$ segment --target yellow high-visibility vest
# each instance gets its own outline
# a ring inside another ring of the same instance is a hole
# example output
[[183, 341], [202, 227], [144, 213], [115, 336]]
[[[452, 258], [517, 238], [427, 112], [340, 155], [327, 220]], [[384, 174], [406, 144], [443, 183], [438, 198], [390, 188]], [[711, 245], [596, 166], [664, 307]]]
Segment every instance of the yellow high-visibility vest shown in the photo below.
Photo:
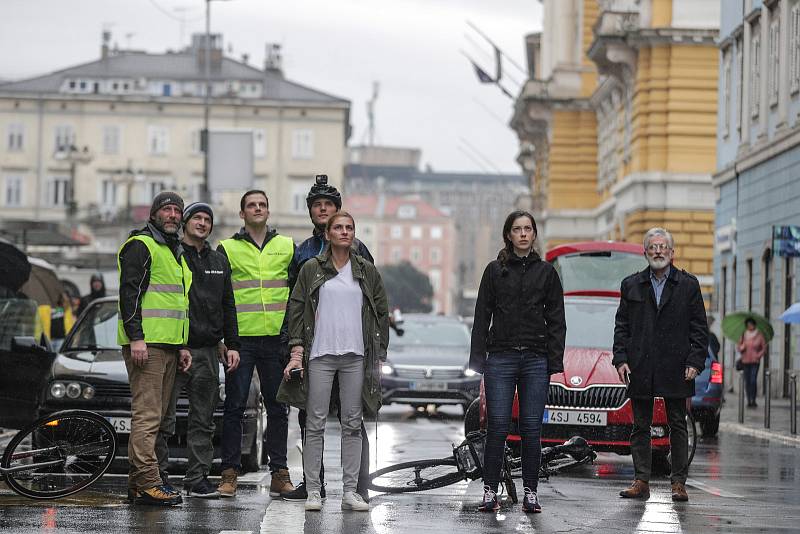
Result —
[[[138, 235], [130, 238], [120, 248], [118, 254], [118, 269], [120, 265], [120, 254], [126, 245], [133, 240], [138, 240], [146, 245], [151, 256], [150, 280], [141, 302], [142, 325], [145, 343], [157, 343], [175, 345], [185, 345], [188, 339], [189, 328], [188, 309], [188, 295], [192, 279], [190, 270], [183, 259], [179, 263], [168, 246], [158, 243], [149, 235]], [[123, 326], [123, 320], [120, 309], [117, 338], [120, 345], [125, 345], [130, 343]]]
[[279, 334], [285, 315], [289, 296], [288, 269], [293, 257], [294, 250], [293, 241], [287, 236], [275, 235], [262, 250], [243, 239], [225, 239], [220, 242], [225, 251], [232, 269], [231, 275], [236, 307], [239, 336], [274, 336]]

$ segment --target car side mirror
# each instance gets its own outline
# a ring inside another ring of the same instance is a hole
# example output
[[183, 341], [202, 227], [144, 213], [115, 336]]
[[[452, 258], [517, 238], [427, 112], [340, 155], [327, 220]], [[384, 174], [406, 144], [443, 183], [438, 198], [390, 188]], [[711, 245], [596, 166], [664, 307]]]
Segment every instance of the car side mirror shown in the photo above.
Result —
[[14, 352], [24, 352], [40, 354], [45, 354], [49, 352], [47, 347], [40, 345], [33, 336], [16, 336], [12, 338], [11, 349]]

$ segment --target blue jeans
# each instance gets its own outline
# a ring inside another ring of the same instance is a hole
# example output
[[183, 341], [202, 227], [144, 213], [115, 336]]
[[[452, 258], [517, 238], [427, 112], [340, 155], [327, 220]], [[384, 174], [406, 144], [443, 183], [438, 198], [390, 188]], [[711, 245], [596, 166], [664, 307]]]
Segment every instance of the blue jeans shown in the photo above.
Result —
[[[236, 370], [227, 374], [225, 386], [226, 394], [224, 409], [221, 459], [223, 470], [228, 468], [241, 469], [242, 434], [242, 423], [254, 370], [258, 371], [262, 394], [267, 413], [266, 450], [269, 456], [269, 467], [272, 472], [287, 468], [288, 405], [276, 402], [276, 394], [282, 379], [285, 346], [280, 342], [280, 336], [241, 336], [240, 364]], [[262, 439], [262, 435], [255, 438]]]
[[541, 459], [541, 432], [543, 413], [548, 394], [549, 384], [548, 364], [546, 356], [524, 351], [513, 351], [490, 353], [484, 367], [484, 381], [487, 415], [487, 431], [484, 462], [483, 482], [497, 492], [504, 456], [505, 443], [512, 421], [512, 409], [515, 390], [519, 397], [519, 431], [522, 439], [521, 446], [521, 455], [524, 486], [536, 491], [538, 484], [538, 475]]
[[748, 402], [748, 406], [756, 403], [757, 395], [757, 383], [760, 361], [752, 364], [744, 364], [743, 369], [745, 384], [745, 389]]

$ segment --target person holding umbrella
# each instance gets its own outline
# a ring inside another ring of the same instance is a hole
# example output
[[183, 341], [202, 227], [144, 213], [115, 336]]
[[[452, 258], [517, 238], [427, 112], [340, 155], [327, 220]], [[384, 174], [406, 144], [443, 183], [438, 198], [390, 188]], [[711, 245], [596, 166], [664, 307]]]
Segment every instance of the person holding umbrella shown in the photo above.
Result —
[[757, 407], [756, 399], [757, 391], [757, 379], [760, 362], [766, 352], [767, 343], [764, 335], [757, 328], [755, 319], [751, 318], [746, 318], [745, 323], [746, 329], [740, 338], [737, 344], [737, 349], [741, 355], [741, 361], [743, 369], [745, 382], [745, 386], [748, 402], [747, 407]]

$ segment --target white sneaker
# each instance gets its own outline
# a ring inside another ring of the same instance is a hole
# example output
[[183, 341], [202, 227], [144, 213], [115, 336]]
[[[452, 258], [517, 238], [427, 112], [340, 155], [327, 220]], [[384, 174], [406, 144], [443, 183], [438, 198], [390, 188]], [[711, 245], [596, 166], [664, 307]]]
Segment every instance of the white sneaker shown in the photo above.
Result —
[[322, 499], [319, 491], [310, 491], [305, 502], [305, 510], [313, 511], [317, 511], [321, 510], [322, 506]]
[[365, 511], [369, 511], [369, 506], [359, 494], [355, 492], [350, 491], [344, 493], [342, 499], [341, 508], [344, 510]]

